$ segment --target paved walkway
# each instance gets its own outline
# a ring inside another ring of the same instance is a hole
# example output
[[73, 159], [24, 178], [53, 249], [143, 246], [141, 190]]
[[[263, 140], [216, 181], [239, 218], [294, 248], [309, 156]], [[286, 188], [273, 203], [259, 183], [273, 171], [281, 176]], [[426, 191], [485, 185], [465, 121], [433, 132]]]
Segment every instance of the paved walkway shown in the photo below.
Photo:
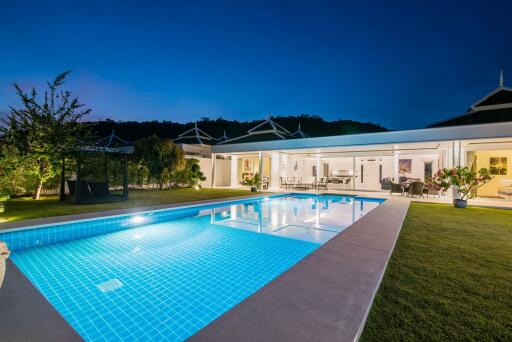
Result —
[[18, 269], [10, 260], [8, 260], [4, 282], [0, 290], [0, 341], [6, 342], [35, 341], [50, 341], [54, 342], [65, 341], [83, 341], [75, 331], [42, 295], [38, 291], [32, 284]]
[[200, 331], [192, 337], [191, 341], [352, 341], [358, 339], [389, 259], [408, 209], [410, 201], [403, 198], [391, 198], [368, 214], [276, 279]]

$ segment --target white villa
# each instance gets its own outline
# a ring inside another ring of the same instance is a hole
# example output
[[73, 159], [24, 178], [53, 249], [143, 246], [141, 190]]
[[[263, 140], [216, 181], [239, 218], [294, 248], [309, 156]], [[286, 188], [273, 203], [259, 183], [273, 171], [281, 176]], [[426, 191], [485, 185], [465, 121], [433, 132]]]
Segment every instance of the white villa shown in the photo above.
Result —
[[[504, 87], [501, 75], [498, 88], [475, 103], [462, 115], [434, 124], [424, 129], [322, 137], [310, 137], [299, 127], [295, 134], [272, 120], [270, 116], [263, 122], [240, 137], [218, 141], [215, 145], [207, 147], [210, 160], [206, 163], [206, 154], [201, 154], [203, 172], [208, 175], [206, 186], [239, 188], [243, 179], [253, 177], [257, 172], [262, 176], [264, 189], [275, 190], [294, 187], [315, 188], [321, 185], [323, 190], [343, 190], [390, 191], [389, 183], [401, 183], [413, 180], [427, 182], [438, 169], [460, 165], [466, 165], [474, 169], [489, 168], [494, 179], [477, 191], [479, 197], [508, 197], [512, 195], [512, 88]], [[210, 137], [196, 128], [195, 133]]]

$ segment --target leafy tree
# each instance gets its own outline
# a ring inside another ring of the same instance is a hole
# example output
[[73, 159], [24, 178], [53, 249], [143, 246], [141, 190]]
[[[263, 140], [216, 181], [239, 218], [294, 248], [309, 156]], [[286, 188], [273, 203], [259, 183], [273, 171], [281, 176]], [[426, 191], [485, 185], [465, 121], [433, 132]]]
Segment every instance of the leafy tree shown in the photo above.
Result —
[[130, 161], [128, 167], [129, 165], [129, 176], [130, 182], [131, 184], [135, 184], [140, 188], [141, 188], [149, 177], [149, 171], [146, 164], [141, 161]]
[[161, 191], [164, 187], [164, 184], [169, 184], [171, 178], [172, 172], [181, 167], [183, 167], [184, 161], [184, 155], [182, 150], [171, 141], [162, 139], [155, 135], [137, 140], [134, 144], [135, 149], [133, 157], [134, 162], [141, 164], [141, 167], [147, 168], [149, 177], [158, 184]]
[[188, 186], [193, 186], [197, 185], [199, 181], [205, 181], [206, 179], [200, 168], [199, 161], [196, 159], [185, 159], [185, 166], [175, 171], [172, 176], [172, 181], [175, 183]]
[[19, 85], [13, 84], [22, 104], [21, 108], [12, 107], [6, 119], [2, 120], [6, 127], [0, 127], [0, 131], [4, 134], [5, 142], [15, 147], [22, 162], [18, 166], [23, 168], [37, 179], [37, 183], [33, 198], [39, 199], [42, 188], [47, 181], [56, 175], [60, 161], [64, 158], [66, 153], [76, 148], [81, 140], [86, 135], [85, 126], [79, 122], [89, 113], [91, 109], [84, 109], [77, 99], [72, 97], [70, 92], [60, 90], [69, 71], [57, 76], [52, 83], [48, 82], [43, 98], [39, 97], [35, 87], [28, 93], [24, 92]]

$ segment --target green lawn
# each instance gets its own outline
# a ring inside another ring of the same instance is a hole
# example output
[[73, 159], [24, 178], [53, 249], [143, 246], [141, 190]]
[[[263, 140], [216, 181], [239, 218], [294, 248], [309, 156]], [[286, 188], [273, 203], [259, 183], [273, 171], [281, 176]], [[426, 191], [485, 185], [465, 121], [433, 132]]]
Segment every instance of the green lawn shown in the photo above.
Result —
[[512, 341], [512, 210], [475, 208], [459, 209], [446, 205], [412, 203], [370, 314], [361, 341]]
[[0, 222], [5, 222], [37, 218], [57, 216], [107, 210], [143, 207], [154, 205], [178, 203], [193, 201], [251, 195], [256, 194], [245, 190], [207, 189], [196, 190], [188, 188], [178, 188], [173, 190], [153, 191], [130, 191], [128, 201], [122, 202], [85, 205], [76, 205], [66, 202], [59, 202], [58, 196], [53, 196], [45, 197], [37, 201], [27, 198], [23, 198], [11, 199], [6, 202], [6, 207], [5, 212], [0, 213]]

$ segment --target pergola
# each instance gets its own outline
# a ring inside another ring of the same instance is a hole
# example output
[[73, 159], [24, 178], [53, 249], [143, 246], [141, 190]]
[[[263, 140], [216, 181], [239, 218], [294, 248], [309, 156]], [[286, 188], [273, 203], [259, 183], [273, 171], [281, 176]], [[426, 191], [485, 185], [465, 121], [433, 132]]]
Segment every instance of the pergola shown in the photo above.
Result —
[[[132, 144], [116, 135], [113, 129], [111, 134], [93, 144], [82, 146], [74, 151], [77, 156], [76, 181], [68, 181], [69, 194], [74, 197], [75, 204], [82, 204], [103, 203], [120, 201], [124, 201], [128, 199], [128, 156], [134, 152], [134, 148]], [[82, 171], [83, 157], [84, 154], [99, 154], [103, 155], [103, 168], [104, 180], [101, 182], [89, 182], [83, 179]], [[109, 188], [109, 155], [121, 155], [123, 159], [123, 189], [122, 194], [111, 194]], [[63, 158], [62, 167], [60, 194], [60, 201], [65, 200], [65, 180], [64, 176], [65, 166], [65, 161]]]

